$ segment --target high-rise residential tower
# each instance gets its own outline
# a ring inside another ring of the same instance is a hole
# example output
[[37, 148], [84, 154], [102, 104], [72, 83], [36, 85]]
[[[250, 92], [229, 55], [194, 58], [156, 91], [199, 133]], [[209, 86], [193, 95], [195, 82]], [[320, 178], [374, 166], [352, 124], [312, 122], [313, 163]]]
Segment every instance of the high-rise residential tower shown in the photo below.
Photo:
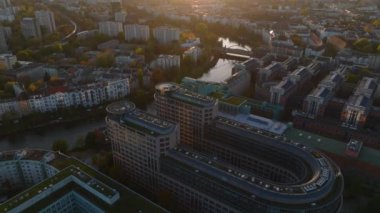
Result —
[[40, 38], [41, 36], [41, 31], [39, 26], [37, 23], [35, 18], [27, 17], [26, 17], [21, 20], [21, 30], [24, 37], [28, 39], [29, 38]]
[[35, 11], [35, 14], [37, 25], [40, 27], [43, 34], [50, 34], [56, 31], [56, 26], [55, 22], [54, 15], [51, 11]]
[[166, 120], [179, 123], [181, 132], [181, 143], [193, 147], [199, 144], [204, 133], [205, 126], [211, 123], [217, 112], [217, 101], [211, 97], [200, 95], [189, 90], [182, 88], [178, 85], [173, 83], [164, 83], [156, 86], [156, 91], [154, 96], [155, 100], [155, 105], [158, 116]]

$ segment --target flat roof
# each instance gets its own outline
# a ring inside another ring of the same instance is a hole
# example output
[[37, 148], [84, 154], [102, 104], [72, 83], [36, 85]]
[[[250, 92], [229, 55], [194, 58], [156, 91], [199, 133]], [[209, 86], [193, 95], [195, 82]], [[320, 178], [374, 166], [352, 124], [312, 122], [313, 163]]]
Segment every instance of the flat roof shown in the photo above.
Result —
[[246, 99], [234, 96], [232, 96], [228, 98], [221, 100], [224, 102], [232, 105], [239, 106], [247, 101], [246, 100]]
[[165, 135], [169, 134], [175, 130], [176, 124], [170, 122], [162, 119], [156, 116], [150, 114], [144, 111], [143, 111], [136, 109], [136, 110], [129, 112], [126, 113], [121, 117], [120, 122], [123, 124], [133, 127], [137, 128], [151, 135]]
[[249, 125], [258, 129], [264, 130], [271, 133], [279, 135], [281, 135], [285, 132], [288, 127], [287, 125], [281, 122], [275, 121], [264, 117], [258, 116], [251, 114], [245, 114], [231, 115], [226, 113], [220, 112], [217, 114], [222, 117], [237, 121], [237, 122]]
[[[55, 175], [31, 187], [11, 198], [3, 204], [0, 204], [0, 212], [6, 212], [29, 199], [41, 191], [45, 190], [49, 188], [51, 183], [53, 185], [71, 175], [78, 177], [82, 180], [89, 183], [94, 189], [107, 197], [115, 193], [114, 189], [119, 193], [120, 197], [114, 204], [107, 209], [107, 212], [119, 212], [121, 208], [127, 212], [169, 212], [137, 193], [114, 180], [73, 157], [62, 154], [62, 153], [45, 150], [23, 150], [24, 154], [22, 158], [11, 158], [11, 160], [17, 159], [22, 160], [30, 160], [41, 161], [41, 163], [47, 163], [60, 171]], [[17, 155], [18, 151], [8, 151], [6, 152], [1, 152], [3, 157], [5, 153], [8, 156]], [[54, 152], [54, 158], [47, 162], [45, 156]], [[36, 156], [41, 156], [40, 158], [36, 158]], [[95, 182], [90, 180], [97, 180]]]
[[203, 107], [213, 106], [216, 102], [214, 98], [207, 96], [199, 94], [184, 88], [177, 84], [173, 83], [163, 83], [156, 86], [156, 91], [160, 93], [160, 95], [166, 95], [170, 97], [196, 106]]
[[[316, 148], [320, 150], [332, 153], [340, 156], [344, 156], [345, 151], [346, 147], [346, 143], [333, 139], [325, 137], [312, 133], [294, 128], [289, 128], [283, 135], [289, 139], [290, 139], [304, 144], [311, 147]], [[357, 160], [374, 165], [380, 167], [380, 151], [363, 145], [360, 155]]]

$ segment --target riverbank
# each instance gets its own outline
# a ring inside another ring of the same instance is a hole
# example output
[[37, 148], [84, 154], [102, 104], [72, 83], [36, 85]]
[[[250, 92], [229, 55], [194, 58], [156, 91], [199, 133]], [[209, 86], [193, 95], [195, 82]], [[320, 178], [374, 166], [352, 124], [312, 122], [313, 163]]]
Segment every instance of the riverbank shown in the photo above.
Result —
[[97, 120], [104, 119], [106, 113], [105, 108], [105, 104], [96, 108], [90, 109], [70, 109], [62, 111], [49, 113], [34, 113], [17, 120], [8, 121], [4, 121], [1, 126], [0, 133], [0, 140], [6, 138], [12, 137], [20, 133], [28, 132], [32, 131], [37, 133], [42, 132], [53, 126], [71, 126], [76, 124], [80, 122], [87, 122]]

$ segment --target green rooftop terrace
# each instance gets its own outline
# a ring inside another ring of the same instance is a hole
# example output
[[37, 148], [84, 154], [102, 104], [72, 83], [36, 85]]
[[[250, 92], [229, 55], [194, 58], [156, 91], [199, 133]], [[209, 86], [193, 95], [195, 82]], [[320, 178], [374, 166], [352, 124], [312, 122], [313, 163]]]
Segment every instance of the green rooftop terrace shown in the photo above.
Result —
[[229, 104], [237, 106], [239, 106], [245, 102], [246, 102], [246, 99], [234, 96], [230, 97], [226, 99], [223, 99], [222, 101]]
[[[290, 128], [285, 132], [284, 136], [290, 139], [304, 144], [308, 146], [312, 147], [341, 156], [345, 156], [346, 143], [340, 141], [325, 137], [315, 134], [294, 128]], [[380, 167], [380, 151], [375, 149], [363, 146], [363, 147], [357, 160], [371, 164]]]
[[0, 205], [0, 213], [6, 212], [10, 211], [33, 197], [46, 190], [65, 179], [71, 176], [75, 176], [76, 177], [100, 193], [109, 198], [119, 192], [120, 198], [116, 202], [111, 205], [108, 205], [107, 212], [169, 212], [128, 188], [124, 186], [76, 159], [59, 153], [55, 153], [56, 157], [54, 160], [49, 163], [60, 171], [55, 175], [29, 188], [8, 200], [4, 203]]

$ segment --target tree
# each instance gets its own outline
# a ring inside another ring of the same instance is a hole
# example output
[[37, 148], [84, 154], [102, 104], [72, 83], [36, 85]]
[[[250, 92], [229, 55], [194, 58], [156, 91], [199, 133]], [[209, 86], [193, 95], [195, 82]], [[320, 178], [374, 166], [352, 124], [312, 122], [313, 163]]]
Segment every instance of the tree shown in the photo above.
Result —
[[337, 55], [337, 51], [334, 46], [330, 43], [327, 43], [326, 46], [324, 54], [324, 56], [331, 57], [335, 57]]
[[15, 95], [13, 87], [16, 82], [12, 81], [8, 81], [4, 86], [4, 92], [10, 94], [12, 96], [14, 96]]
[[19, 60], [24, 60], [28, 61], [32, 60], [34, 56], [31, 50], [27, 49], [26, 50], [22, 50], [17, 52], [16, 55]]
[[98, 148], [98, 149], [102, 147], [106, 142], [105, 141], [105, 136], [102, 131], [98, 129], [87, 133], [86, 137], [84, 139], [84, 143], [86, 148]]
[[104, 67], [110, 67], [114, 64], [115, 60], [115, 59], [112, 53], [110, 52], [105, 52], [98, 54], [96, 58], [96, 62], [97, 66]]
[[143, 78], [144, 74], [142, 69], [140, 67], [137, 72], [137, 75], [140, 88], [141, 87], [143, 87]]
[[152, 72], [152, 76], [151, 79], [153, 83], [153, 84], [157, 84], [162, 82], [166, 80], [165, 79], [164, 74], [162, 70], [155, 70]]
[[353, 45], [354, 49], [355, 49], [362, 52], [369, 53], [373, 52], [374, 50], [372, 43], [366, 38], [361, 38], [359, 39], [353, 43]]
[[144, 51], [145, 52], [143, 48], [140, 47], [136, 48], [135, 53], [135, 54], [140, 55], [144, 55]]
[[95, 166], [102, 172], [107, 173], [110, 169], [111, 168], [113, 163], [112, 152], [102, 152], [98, 154], [94, 156], [93, 155], [92, 161]]
[[304, 48], [306, 47], [306, 44], [305, 43], [299, 35], [294, 34], [294, 35], [291, 36], [292, 41], [294, 45]]
[[61, 140], [57, 140], [53, 143], [52, 148], [53, 151], [60, 151], [64, 153], [68, 153], [67, 152], [69, 148], [68, 142], [66, 140], [60, 139]]

